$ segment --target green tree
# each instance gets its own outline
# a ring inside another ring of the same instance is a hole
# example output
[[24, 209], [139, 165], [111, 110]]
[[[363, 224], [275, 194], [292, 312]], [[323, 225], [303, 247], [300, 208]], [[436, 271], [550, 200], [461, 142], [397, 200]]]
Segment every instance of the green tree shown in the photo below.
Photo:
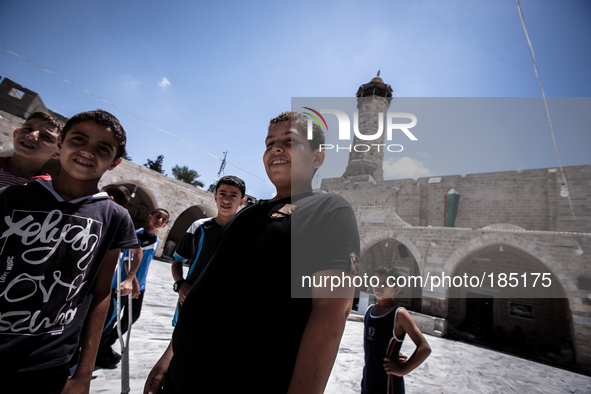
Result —
[[156, 160], [157, 161], [153, 161], [147, 158], [147, 162], [143, 165], [146, 167], [158, 172], [162, 174], [164, 174], [164, 169], [163, 171], [162, 165], [164, 157], [163, 155], [159, 155]]
[[197, 171], [190, 169], [186, 166], [181, 166], [175, 165], [172, 169], [172, 173], [175, 178], [184, 182], [192, 185], [198, 187], [203, 187], [204, 183], [196, 179], [200, 177]]

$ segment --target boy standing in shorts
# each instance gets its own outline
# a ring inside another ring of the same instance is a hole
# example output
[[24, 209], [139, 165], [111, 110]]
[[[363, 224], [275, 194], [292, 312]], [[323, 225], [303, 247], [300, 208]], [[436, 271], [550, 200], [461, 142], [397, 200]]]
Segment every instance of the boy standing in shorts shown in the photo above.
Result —
[[[414, 322], [408, 311], [395, 303], [394, 298], [400, 290], [395, 281], [401, 275], [396, 268], [378, 267], [375, 271], [375, 275], [379, 280], [379, 285], [373, 289], [378, 303], [370, 306], [365, 313], [364, 322], [364, 344], [365, 364], [363, 372], [362, 389], [361, 394], [384, 394], [388, 393], [405, 394], [405, 389], [403, 377], [421, 364], [429, 355], [431, 350], [425, 338]], [[400, 349], [407, 333], [417, 347], [412, 356], [405, 361], [405, 357], [399, 358]]]

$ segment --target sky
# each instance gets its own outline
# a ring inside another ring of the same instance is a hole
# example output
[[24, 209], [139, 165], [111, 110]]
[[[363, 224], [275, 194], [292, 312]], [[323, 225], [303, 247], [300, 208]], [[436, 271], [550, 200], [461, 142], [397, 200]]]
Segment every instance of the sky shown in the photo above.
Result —
[[[76, 1], [2, 0], [0, 7], [0, 45], [64, 79], [60, 79], [0, 47], [0, 74], [38, 93], [48, 108], [67, 117], [97, 107], [117, 115], [128, 134], [128, 153], [137, 165], [164, 154], [164, 170], [170, 176], [173, 165], [185, 165], [199, 172], [206, 186], [213, 183], [225, 151], [228, 163], [223, 174], [241, 176], [247, 183], [247, 193], [258, 198], [271, 198], [275, 189], [266, 176], [262, 160], [268, 120], [291, 108], [293, 98], [354, 97], [359, 86], [370, 81], [380, 69], [380, 77], [392, 87], [396, 98], [418, 98], [421, 103], [437, 97], [458, 104], [460, 98], [507, 98], [499, 108], [506, 108], [509, 98], [529, 98], [518, 123], [510, 122], [504, 113], [489, 112], [470, 127], [449, 127], [463, 122], [463, 114], [440, 119], [446, 128], [424, 126], [437, 123], [434, 112], [417, 120], [417, 141], [404, 141], [405, 151], [384, 155], [385, 179], [411, 178], [556, 167], [558, 163], [528, 45], [514, 0], [299, 1]], [[548, 102], [563, 166], [591, 164], [591, 100], [591, 2], [584, 0], [520, 0], [546, 97], [571, 98]], [[345, 170], [320, 169], [313, 185], [318, 187], [322, 178], [338, 176]], [[87, 93], [62, 80], [66, 79], [93, 94]]]

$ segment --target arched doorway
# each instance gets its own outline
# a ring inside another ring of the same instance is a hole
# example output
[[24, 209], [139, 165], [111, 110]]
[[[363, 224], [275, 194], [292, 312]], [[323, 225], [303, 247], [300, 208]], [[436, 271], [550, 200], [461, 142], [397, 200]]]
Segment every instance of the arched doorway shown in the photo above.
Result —
[[[421, 275], [416, 259], [409, 249], [404, 244], [393, 238], [386, 238], [374, 244], [365, 252], [361, 255], [360, 276], [365, 274], [369, 277], [373, 275], [376, 268], [380, 266], [396, 267], [404, 277], [415, 276]], [[401, 288], [400, 292], [397, 296], [397, 303], [401, 306], [416, 312], [421, 312], [421, 306], [422, 288], [407, 286]], [[366, 291], [371, 294], [373, 290], [369, 289], [358, 289], [357, 291]], [[358, 293], [355, 297], [359, 297]], [[358, 312], [363, 314], [363, 311]]]
[[195, 205], [185, 210], [174, 222], [173, 226], [168, 234], [163, 253], [163, 257], [167, 257], [172, 258], [175, 249], [192, 223], [197, 220], [208, 217], [214, 217], [217, 215], [217, 211], [211, 207], [200, 205]]
[[[468, 255], [457, 266], [451, 277], [476, 277], [485, 279], [481, 286], [458, 287], [454, 286], [449, 287], [448, 296], [448, 335], [524, 356], [544, 360], [549, 358], [548, 353], [558, 354], [566, 345], [573, 349], [569, 302], [562, 286], [550, 269], [536, 257], [517, 247], [504, 243], [489, 245]], [[556, 280], [543, 282], [551, 285], [546, 287], [541, 284], [545, 273]], [[574, 351], [572, 360], [564, 360], [563, 364], [574, 364]], [[536, 288], [532, 286], [536, 280]]]
[[131, 198], [128, 204], [124, 206], [128, 211], [136, 229], [144, 227], [147, 221], [147, 217], [157, 208], [157, 201], [152, 192], [147, 186], [139, 183], [125, 182], [116, 182], [112, 184], [125, 186], [129, 191], [131, 195]]

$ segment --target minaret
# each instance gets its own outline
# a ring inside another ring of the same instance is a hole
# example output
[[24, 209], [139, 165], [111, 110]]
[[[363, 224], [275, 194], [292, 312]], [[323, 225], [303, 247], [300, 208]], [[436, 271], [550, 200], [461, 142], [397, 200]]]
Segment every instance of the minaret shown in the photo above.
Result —
[[[385, 84], [379, 76], [381, 71], [378, 71], [377, 76], [368, 83], [360, 86], [356, 95], [358, 99], [359, 127], [359, 133], [369, 135], [376, 134], [379, 126], [379, 121], [378, 114], [382, 112], [383, 120], [383, 127], [386, 127], [386, 116], [392, 97], [392, 89], [390, 85]], [[354, 176], [369, 175], [376, 181], [383, 181], [383, 168], [384, 146], [379, 147], [373, 146], [368, 152], [358, 152], [352, 149], [349, 158], [348, 165], [345, 172], [342, 177], [347, 178]], [[360, 144], [383, 144], [386, 133], [384, 128], [381, 138], [371, 141], [364, 141], [355, 136], [353, 146]]]

